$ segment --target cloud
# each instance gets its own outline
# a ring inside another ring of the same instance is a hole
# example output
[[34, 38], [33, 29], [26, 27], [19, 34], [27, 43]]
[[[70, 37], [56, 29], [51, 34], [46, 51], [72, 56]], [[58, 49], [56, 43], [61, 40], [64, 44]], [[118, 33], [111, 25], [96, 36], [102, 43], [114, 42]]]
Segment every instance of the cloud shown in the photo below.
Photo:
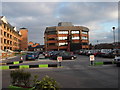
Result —
[[[88, 27], [90, 30], [90, 38], [92, 43], [95, 43], [97, 39], [98, 40], [104, 40], [103, 36], [104, 37], [108, 37], [106, 38], [109, 43], [112, 39], [112, 37], [108, 36], [113, 34], [111, 33], [113, 32], [109, 32], [109, 35], [108, 35], [108, 31], [110, 28], [112, 24], [116, 26], [118, 18], [118, 4], [114, 2], [71, 2], [38, 2], [23, 2], [4, 2], [2, 5], [2, 10], [3, 10], [2, 14], [7, 17], [8, 21], [13, 25], [18, 27], [16, 28], [24, 27], [28, 28], [29, 32], [29, 39], [30, 41], [39, 42], [42, 44], [44, 43], [43, 36], [44, 38], [44, 33], [46, 26], [57, 26], [58, 22], [67, 21], [67, 22], [71, 22], [75, 25], [82, 25]], [[99, 37], [97, 36], [101, 34], [101, 36]], [[105, 26], [106, 24], [108, 26]], [[105, 31], [104, 33], [102, 32]], [[103, 25], [104, 23], [105, 25]]]

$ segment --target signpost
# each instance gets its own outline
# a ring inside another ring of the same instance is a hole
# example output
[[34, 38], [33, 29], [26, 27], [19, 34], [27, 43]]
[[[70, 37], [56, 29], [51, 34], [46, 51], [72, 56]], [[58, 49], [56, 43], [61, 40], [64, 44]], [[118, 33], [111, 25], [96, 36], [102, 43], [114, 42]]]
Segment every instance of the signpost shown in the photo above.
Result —
[[57, 59], [58, 63], [59, 61], [59, 66], [61, 66], [62, 58], [62, 56], [58, 56]]
[[90, 55], [90, 65], [94, 65], [94, 61], [95, 59], [94, 55]]
[[23, 60], [23, 57], [21, 55], [20, 60]]

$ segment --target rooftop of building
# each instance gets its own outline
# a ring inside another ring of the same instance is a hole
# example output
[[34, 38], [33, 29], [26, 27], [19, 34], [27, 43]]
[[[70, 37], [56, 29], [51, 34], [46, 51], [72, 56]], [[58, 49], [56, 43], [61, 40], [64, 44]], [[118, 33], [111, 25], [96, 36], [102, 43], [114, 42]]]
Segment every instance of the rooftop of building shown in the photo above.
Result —
[[80, 30], [89, 31], [89, 29], [87, 27], [83, 26], [75, 26], [70, 22], [60, 22], [59, 21], [58, 26], [46, 27], [45, 33], [51, 31], [64, 30]]
[[23, 28], [19, 28], [22, 29], [28, 29], [24, 27], [21, 27]]
[[0, 25], [4, 24], [5, 25], [12, 30], [19, 35], [20, 35], [19, 31], [15, 28], [17, 27], [11, 25], [7, 20], [5, 16], [0, 16]]

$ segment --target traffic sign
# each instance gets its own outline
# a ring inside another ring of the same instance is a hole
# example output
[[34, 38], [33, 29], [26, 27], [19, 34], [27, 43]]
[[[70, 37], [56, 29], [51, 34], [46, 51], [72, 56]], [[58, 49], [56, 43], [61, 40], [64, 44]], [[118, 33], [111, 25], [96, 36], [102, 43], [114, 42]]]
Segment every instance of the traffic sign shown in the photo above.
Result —
[[62, 56], [58, 56], [57, 59], [58, 62], [62, 62]]
[[94, 61], [95, 60], [94, 55], [90, 55], [90, 61]]

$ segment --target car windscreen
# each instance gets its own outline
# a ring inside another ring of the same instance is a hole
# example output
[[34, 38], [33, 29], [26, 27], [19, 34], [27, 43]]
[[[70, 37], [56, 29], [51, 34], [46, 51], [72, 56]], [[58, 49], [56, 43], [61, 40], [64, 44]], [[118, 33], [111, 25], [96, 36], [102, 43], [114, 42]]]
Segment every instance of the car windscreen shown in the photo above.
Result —
[[34, 55], [34, 53], [27, 53], [27, 55]]
[[67, 52], [64, 52], [59, 54], [62, 56], [70, 56], [71, 54]]

